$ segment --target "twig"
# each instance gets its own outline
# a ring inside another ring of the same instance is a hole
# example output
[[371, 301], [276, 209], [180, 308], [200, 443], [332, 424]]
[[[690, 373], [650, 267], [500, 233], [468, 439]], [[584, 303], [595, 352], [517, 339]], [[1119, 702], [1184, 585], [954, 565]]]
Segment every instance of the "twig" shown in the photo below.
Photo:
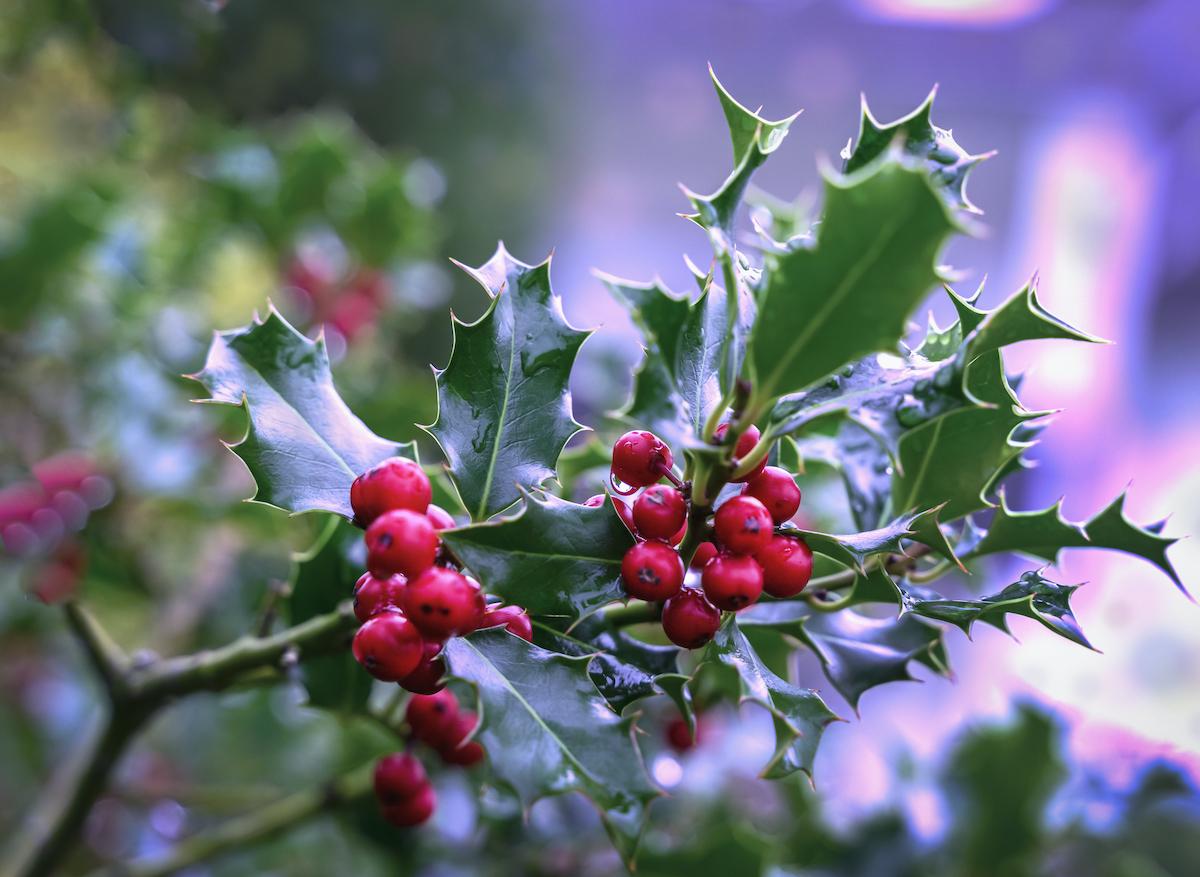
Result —
[[92, 667], [103, 683], [111, 701], [119, 701], [126, 695], [125, 674], [129, 664], [128, 658], [89, 611], [75, 600], [63, 603], [65, 616], [69, 627], [81, 644]]

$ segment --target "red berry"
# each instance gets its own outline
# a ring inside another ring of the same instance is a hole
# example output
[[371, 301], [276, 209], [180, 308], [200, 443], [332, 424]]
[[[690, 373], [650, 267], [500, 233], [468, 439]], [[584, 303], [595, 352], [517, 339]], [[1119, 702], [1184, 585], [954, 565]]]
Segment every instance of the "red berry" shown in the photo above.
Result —
[[368, 551], [368, 568], [374, 574], [382, 578], [399, 573], [411, 580], [433, 565], [439, 545], [439, 538], [432, 524], [426, 516], [409, 510], [394, 510], [381, 515], [366, 529], [365, 540]]
[[694, 735], [685, 718], [676, 717], [667, 724], [666, 731], [667, 740], [672, 749], [679, 753], [683, 753], [691, 749], [700, 742], [700, 724], [697, 718]]
[[432, 524], [434, 529], [438, 531], [455, 528], [457, 523], [451, 514], [439, 506], [431, 504], [426, 511], [426, 515]]
[[395, 575], [384, 578], [379, 578], [368, 572], [358, 579], [353, 594], [353, 606], [356, 617], [362, 623], [385, 609], [401, 607], [406, 586], [406, 579], [400, 575]]
[[721, 610], [738, 611], [756, 603], [763, 589], [763, 570], [753, 557], [723, 553], [710, 561], [704, 568], [701, 579], [704, 592], [712, 603]]
[[652, 485], [644, 490], [633, 503], [632, 516], [637, 534], [647, 539], [667, 539], [673, 537], [686, 524], [687, 504], [681, 492], [673, 487], [665, 485]]
[[598, 494], [590, 497], [582, 503], [585, 507], [594, 508], [602, 506], [606, 498], [606, 494]]
[[432, 567], [410, 582], [406, 590], [404, 607], [407, 615], [426, 637], [441, 639], [475, 630], [484, 612], [484, 596], [478, 584], [454, 570], [441, 567]]
[[412, 827], [426, 822], [433, 813], [436, 807], [436, 795], [431, 784], [426, 784], [411, 796], [398, 803], [383, 808], [383, 816], [391, 823], [399, 827]]
[[[755, 426], [751, 425], [740, 435], [734, 450], [734, 462], [738, 462], [752, 450], [758, 442], [761, 436], [760, 430]], [[761, 473], [767, 464], [765, 456], [756, 468], [741, 478], [731, 479], [734, 483], [743, 483], [751, 480]], [[715, 432], [715, 438], [719, 441], [723, 440], [730, 426], [726, 423], [720, 425]]]
[[485, 751], [482, 745], [476, 740], [464, 741], [476, 729], [477, 717], [473, 711], [461, 711], [447, 730], [440, 745], [435, 746], [439, 754], [446, 763], [467, 767], [474, 765], [483, 759]]
[[790, 520], [798, 511], [801, 501], [801, 492], [792, 475], [782, 468], [769, 465], [756, 477], [748, 483], [743, 494], [758, 499], [767, 509], [775, 524], [782, 524]]
[[443, 645], [441, 642], [425, 640], [420, 661], [414, 670], [399, 680], [399, 684], [408, 691], [424, 695], [434, 694], [445, 688], [443, 678], [447, 672], [444, 661], [439, 658]]
[[621, 569], [625, 590], [630, 596], [650, 601], [662, 601], [678, 593], [682, 585], [684, 574], [682, 560], [676, 551], [663, 542], [641, 542], [630, 548], [623, 557]]
[[716, 512], [714, 526], [717, 539], [724, 548], [738, 554], [751, 555], [767, 544], [773, 533], [773, 522], [769, 513], [763, 504], [756, 499], [746, 496], [735, 496], [724, 503]]
[[678, 547], [686, 536], [687, 530], [687, 526], [686, 521], [668, 540], [669, 544], [675, 547]]
[[356, 478], [351, 487], [350, 498], [356, 521], [360, 526], [368, 526], [378, 517], [386, 512], [398, 509], [407, 509], [420, 514], [424, 514], [431, 500], [431, 486], [428, 478], [416, 462], [399, 457], [393, 457], [378, 464]]
[[694, 569], [701, 569], [714, 557], [719, 553], [717, 547], [713, 542], [707, 541], [697, 546], [690, 565]]
[[710, 641], [715, 634], [720, 624], [720, 613], [700, 590], [688, 587], [681, 590], [677, 595], [666, 601], [663, 611], [662, 622], [665, 634], [675, 645], [688, 649], [700, 648]]
[[662, 469], [671, 467], [673, 463], [673, 456], [669, 448], [654, 434], [646, 431], [634, 430], [624, 434], [614, 443], [611, 472], [617, 479], [632, 488], [638, 488], [657, 483], [662, 478]]
[[458, 701], [448, 688], [434, 694], [430, 695], [417, 694], [412, 697], [406, 709], [406, 718], [416, 739], [436, 748], [449, 730], [459, 713]]
[[779, 598], [793, 597], [801, 592], [810, 580], [813, 564], [812, 553], [804, 540], [796, 537], [777, 535], [755, 556], [763, 571], [763, 586], [765, 591], [772, 596]]
[[629, 503], [614, 495], [611, 499], [613, 505], [621, 521], [632, 535], [636, 533], [636, 528], [631, 507]]
[[389, 609], [370, 618], [357, 630], [352, 643], [352, 651], [356, 659], [372, 676], [383, 681], [394, 682], [406, 676], [416, 668], [422, 656], [423, 642], [417, 628], [399, 610]]
[[377, 798], [383, 806], [398, 804], [404, 799], [412, 796], [429, 783], [428, 777], [423, 765], [415, 756], [407, 753], [395, 753], [382, 758], [377, 762], [374, 773], [374, 789]]
[[486, 612], [479, 626], [483, 628], [493, 627], [503, 624], [509, 632], [524, 639], [529, 642], [533, 641], [531, 621], [523, 608], [516, 606], [503, 606]]

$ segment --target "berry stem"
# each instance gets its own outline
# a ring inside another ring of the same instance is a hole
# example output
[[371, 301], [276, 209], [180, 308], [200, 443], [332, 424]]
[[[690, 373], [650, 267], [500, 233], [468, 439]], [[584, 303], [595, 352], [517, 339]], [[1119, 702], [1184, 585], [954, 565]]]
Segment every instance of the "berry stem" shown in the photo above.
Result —
[[664, 477], [667, 478], [676, 489], [683, 490], [685, 484], [684, 480], [677, 476], [674, 472], [671, 467], [666, 465], [665, 461], [658, 459], [654, 465], [654, 470]]

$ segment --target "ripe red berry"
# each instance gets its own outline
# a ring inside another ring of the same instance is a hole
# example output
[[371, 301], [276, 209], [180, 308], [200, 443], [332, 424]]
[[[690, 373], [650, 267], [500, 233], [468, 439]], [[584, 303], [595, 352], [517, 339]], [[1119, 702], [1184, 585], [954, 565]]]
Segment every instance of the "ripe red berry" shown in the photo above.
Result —
[[385, 609], [401, 607], [406, 586], [406, 580], [403, 576], [395, 575], [380, 579], [369, 572], [362, 575], [357, 581], [353, 594], [353, 606], [356, 617], [362, 623]]
[[382, 578], [399, 573], [411, 580], [433, 565], [439, 545], [439, 538], [432, 524], [425, 515], [408, 510], [394, 510], [381, 515], [368, 527], [365, 536], [368, 553], [368, 569], [374, 574]]
[[769, 542], [773, 532], [773, 523], [770, 514], [762, 503], [752, 497], [736, 496], [726, 501], [716, 512], [714, 526], [717, 539], [724, 548], [737, 554], [752, 555]]
[[755, 556], [763, 571], [763, 588], [769, 594], [780, 599], [798, 595], [805, 587], [811, 578], [813, 563], [812, 553], [804, 540], [796, 537], [777, 535]]
[[406, 509], [423, 515], [430, 502], [432, 492], [429, 480], [417, 462], [394, 456], [378, 464], [356, 478], [351, 487], [350, 498], [356, 521], [360, 526], [367, 527], [378, 517], [386, 512], [398, 509]]
[[447, 529], [452, 529], [456, 527], [457, 523], [451, 514], [439, 506], [432, 504], [427, 509], [426, 514], [433, 526], [435, 530], [439, 531]]
[[426, 637], [440, 639], [476, 630], [484, 612], [484, 596], [478, 584], [454, 570], [441, 567], [432, 567], [410, 582], [406, 590], [404, 608], [407, 615]]
[[352, 651], [356, 659], [372, 676], [383, 681], [395, 682], [411, 673], [418, 665], [422, 655], [423, 641], [416, 627], [398, 610], [388, 609], [370, 618], [357, 630], [352, 643]]
[[481, 761], [486, 753], [483, 747], [477, 740], [464, 741], [475, 729], [478, 722], [476, 714], [471, 711], [460, 711], [447, 730], [440, 745], [435, 746], [439, 754], [446, 763], [469, 767]]
[[700, 742], [700, 726], [699, 721], [697, 717], [694, 735], [685, 718], [677, 717], [669, 722], [666, 727], [666, 734], [667, 740], [672, 749], [679, 753], [683, 753], [691, 749]]
[[590, 497], [582, 503], [585, 507], [594, 508], [602, 506], [606, 498], [606, 494], [598, 494]]
[[714, 557], [719, 553], [717, 547], [713, 542], [707, 541], [697, 546], [690, 565], [694, 569], [701, 569]]
[[[755, 426], [751, 425], [741, 434], [735, 447], [733, 456], [736, 463], [746, 456], [757, 444], [761, 436], [760, 430]], [[756, 468], [742, 477], [730, 480], [735, 483], [742, 483], [750, 481], [759, 475], [767, 464], [765, 456]], [[715, 432], [715, 438], [719, 441], [723, 440], [729, 429], [729, 423], [720, 425]]]
[[769, 465], [756, 477], [748, 483], [743, 494], [758, 499], [767, 509], [775, 524], [782, 524], [790, 520], [798, 511], [801, 501], [801, 492], [792, 475], [782, 468]]
[[650, 601], [662, 601], [678, 593], [682, 585], [684, 574], [682, 559], [674, 549], [663, 542], [641, 542], [630, 548], [623, 557], [621, 568], [625, 590], [630, 596]]
[[611, 499], [613, 505], [621, 521], [632, 535], [636, 533], [636, 527], [633, 516], [632, 509], [629, 503], [614, 495]]
[[524, 639], [529, 642], [533, 642], [532, 623], [524, 609], [518, 606], [502, 606], [485, 613], [479, 627], [484, 628], [493, 627], [503, 624], [509, 632]]
[[663, 611], [662, 621], [664, 632], [670, 641], [680, 647], [688, 649], [700, 648], [709, 642], [715, 634], [720, 624], [720, 613], [700, 590], [688, 587], [681, 590], [677, 595], [666, 601]]
[[632, 516], [637, 534], [647, 539], [670, 539], [685, 526], [687, 513], [687, 503], [680, 491], [668, 485], [652, 485], [644, 490], [633, 503]]
[[646, 431], [634, 430], [624, 434], [614, 443], [611, 470], [618, 480], [632, 488], [638, 488], [657, 483], [661, 479], [663, 468], [670, 468], [673, 463], [673, 456], [669, 448], [654, 434]]
[[377, 798], [383, 806], [394, 805], [415, 794], [430, 782], [424, 767], [416, 757], [408, 753], [394, 753], [380, 759], [376, 765], [374, 773], [374, 789]]
[[410, 700], [406, 710], [406, 718], [416, 739], [436, 748], [448, 732], [459, 713], [458, 701], [450, 690], [444, 689], [432, 695], [415, 694]]
[[430, 695], [441, 691], [445, 686], [443, 679], [446, 673], [445, 663], [439, 656], [443, 646], [442, 642], [425, 640], [421, 658], [414, 670], [399, 680], [399, 684], [406, 690], [417, 694]]
[[436, 795], [432, 786], [427, 783], [411, 796], [396, 804], [383, 807], [383, 816], [391, 823], [399, 827], [414, 827], [427, 821], [436, 809]]
[[757, 561], [751, 556], [722, 553], [710, 561], [704, 568], [701, 579], [703, 590], [711, 602], [720, 610], [737, 611], [756, 603], [763, 590], [763, 572]]

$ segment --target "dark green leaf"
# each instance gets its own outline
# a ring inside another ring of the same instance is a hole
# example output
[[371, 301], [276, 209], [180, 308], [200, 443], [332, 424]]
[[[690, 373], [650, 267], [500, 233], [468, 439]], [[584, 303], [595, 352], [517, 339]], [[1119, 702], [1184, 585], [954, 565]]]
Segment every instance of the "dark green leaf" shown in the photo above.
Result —
[[462, 266], [492, 296], [489, 308], [477, 322], [469, 324], [454, 320], [454, 346], [449, 365], [437, 375], [439, 410], [435, 423], [426, 428], [442, 448], [459, 493], [473, 520], [483, 520], [517, 502], [522, 488], [538, 487], [555, 475], [555, 464], [566, 442], [582, 428], [573, 418], [568, 382], [578, 350], [589, 334], [570, 327], [563, 314], [560, 299], [550, 288], [550, 260], [533, 267], [512, 258], [501, 245], [487, 263], [476, 269]]
[[349, 487], [357, 476], [384, 459], [402, 453], [403, 446], [376, 436], [351, 412], [334, 387], [324, 340], [311, 341], [291, 326], [272, 307], [264, 321], [257, 318], [250, 325], [215, 335], [203, 370], [192, 376], [210, 392], [212, 402], [243, 406], [249, 415], [245, 439], [231, 447], [247, 466], [258, 487], [253, 499], [294, 513], [324, 509], [350, 518]]
[[514, 517], [444, 532], [441, 537], [453, 553], [476, 575], [487, 591], [526, 608], [532, 614], [578, 617], [625, 596], [620, 580], [620, 561], [634, 540], [609, 502], [593, 509], [551, 496], [540, 497], [528, 495], [523, 510]]
[[847, 535], [835, 535], [806, 530], [787, 530], [802, 537], [813, 551], [831, 558], [846, 566], [861, 571], [867, 558], [879, 554], [903, 554], [903, 541], [912, 537], [922, 518], [936, 518], [937, 510], [933, 509], [914, 514], [907, 514], [878, 529]]
[[477, 737], [488, 751], [492, 772], [517, 794], [526, 809], [541, 797], [573, 791], [583, 792], [596, 803], [611, 837], [627, 862], [632, 860], [641, 832], [647, 804], [660, 793], [650, 784], [628, 719], [621, 719], [600, 696], [588, 673], [589, 658], [570, 658], [538, 647], [497, 628], [450, 640], [445, 652], [451, 676], [473, 684], [478, 691], [481, 722]]
[[752, 701], [766, 708], [773, 717], [776, 739], [775, 753], [761, 774], [767, 778], [779, 778], [801, 770], [810, 774], [820, 738], [826, 726], [837, 718], [814, 691], [796, 686], [777, 676], [760, 659], [740, 629], [735, 616], [730, 615], [722, 625], [713, 641], [705, 648], [705, 660], [724, 666], [736, 674], [741, 702]]

